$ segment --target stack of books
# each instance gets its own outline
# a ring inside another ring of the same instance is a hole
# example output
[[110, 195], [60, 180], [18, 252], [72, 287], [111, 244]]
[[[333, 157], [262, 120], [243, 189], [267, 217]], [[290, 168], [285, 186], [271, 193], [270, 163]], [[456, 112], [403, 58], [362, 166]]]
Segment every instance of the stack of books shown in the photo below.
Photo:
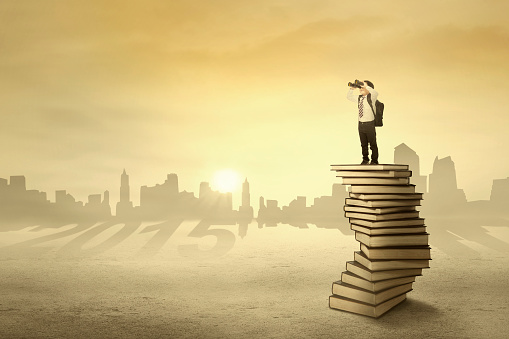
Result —
[[331, 170], [336, 171], [337, 177], [341, 177], [344, 185], [349, 185], [349, 197], [345, 201], [345, 217], [349, 218], [351, 229], [355, 231], [355, 238], [360, 244], [360, 250], [354, 253], [354, 260], [346, 262], [346, 269], [341, 276], [341, 280], [332, 283], [332, 294], [329, 298], [329, 308], [337, 309], [377, 318], [406, 299], [406, 293], [410, 292], [416, 276], [421, 275], [422, 269], [429, 268], [430, 250], [424, 219], [419, 217], [419, 213], [416, 209], [422, 199], [422, 193], [415, 193], [415, 185], [410, 184], [411, 173], [407, 165], [393, 164], [379, 164], [377, 165], [332, 165]]

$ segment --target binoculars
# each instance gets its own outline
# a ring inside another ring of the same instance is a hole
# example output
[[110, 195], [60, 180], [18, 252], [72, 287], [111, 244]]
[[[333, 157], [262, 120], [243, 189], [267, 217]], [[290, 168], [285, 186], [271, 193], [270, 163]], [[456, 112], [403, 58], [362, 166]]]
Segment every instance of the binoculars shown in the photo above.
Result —
[[353, 83], [351, 82], [348, 83], [349, 88], [350, 87], [361, 88], [364, 84], [364, 83], [356, 79]]

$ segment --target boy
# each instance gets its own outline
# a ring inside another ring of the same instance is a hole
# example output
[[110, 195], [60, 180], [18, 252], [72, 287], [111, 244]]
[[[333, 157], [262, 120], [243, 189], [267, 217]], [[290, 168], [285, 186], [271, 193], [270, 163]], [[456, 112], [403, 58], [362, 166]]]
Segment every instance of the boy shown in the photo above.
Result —
[[[363, 159], [361, 165], [374, 164], [378, 164], [378, 150], [376, 138], [375, 121], [376, 107], [375, 103], [378, 96], [378, 92], [374, 90], [374, 85], [371, 81], [365, 80], [362, 82], [358, 82], [360, 94], [359, 96], [353, 94], [353, 90], [355, 89], [355, 84], [351, 84], [347, 96], [348, 100], [358, 103], [358, 108], [359, 112], [358, 117], [358, 128], [362, 151]], [[368, 143], [371, 149], [371, 163], [369, 160]], [[369, 95], [373, 108], [369, 104], [367, 99]]]

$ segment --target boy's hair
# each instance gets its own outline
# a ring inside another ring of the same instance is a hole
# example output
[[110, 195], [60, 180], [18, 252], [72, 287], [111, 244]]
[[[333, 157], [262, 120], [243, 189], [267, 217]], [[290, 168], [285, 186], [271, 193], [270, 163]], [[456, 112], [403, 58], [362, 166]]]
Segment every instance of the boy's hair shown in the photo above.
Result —
[[374, 85], [371, 81], [367, 80], [364, 80], [365, 83], [370, 87], [374, 89]]

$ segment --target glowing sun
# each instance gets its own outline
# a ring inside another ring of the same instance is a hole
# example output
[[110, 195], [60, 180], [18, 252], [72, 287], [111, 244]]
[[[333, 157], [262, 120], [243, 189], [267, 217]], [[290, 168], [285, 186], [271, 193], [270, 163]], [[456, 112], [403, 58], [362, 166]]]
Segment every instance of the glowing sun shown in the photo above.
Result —
[[216, 172], [214, 175], [212, 183], [212, 189], [217, 190], [223, 193], [228, 192], [232, 192], [236, 190], [240, 187], [241, 183], [241, 178], [239, 174], [233, 170], [229, 169], [224, 169]]

